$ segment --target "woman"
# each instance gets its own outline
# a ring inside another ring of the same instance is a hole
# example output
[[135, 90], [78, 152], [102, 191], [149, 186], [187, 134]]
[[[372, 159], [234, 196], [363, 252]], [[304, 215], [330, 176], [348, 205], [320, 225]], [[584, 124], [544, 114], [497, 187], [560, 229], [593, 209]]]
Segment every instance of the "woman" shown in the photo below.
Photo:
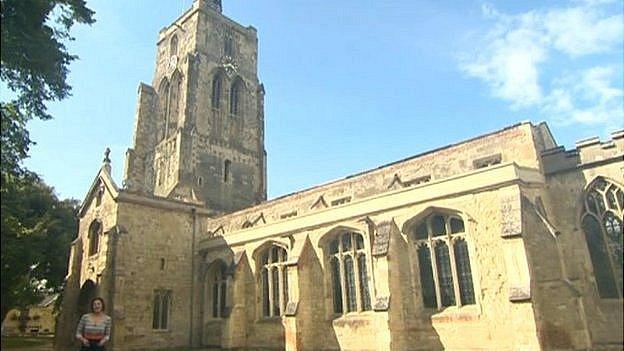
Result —
[[84, 314], [81, 318], [78, 325], [76, 333], [76, 339], [82, 343], [81, 351], [101, 351], [106, 350], [104, 346], [108, 341], [110, 337], [110, 331], [112, 322], [110, 317], [104, 313], [105, 308], [104, 299], [97, 297], [91, 301], [91, 313]]

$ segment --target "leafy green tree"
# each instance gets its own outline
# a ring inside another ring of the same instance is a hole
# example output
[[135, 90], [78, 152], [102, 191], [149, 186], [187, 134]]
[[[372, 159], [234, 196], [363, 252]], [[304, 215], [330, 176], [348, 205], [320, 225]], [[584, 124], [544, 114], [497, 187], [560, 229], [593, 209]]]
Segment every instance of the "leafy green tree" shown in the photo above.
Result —
[[53, 189], [35, 177], [28, 180], [17, 183], [12, 182], [5, 184], [12, 189], [3, 195], [1, 204], [2, 214], [0, 221], [2, 233], [1, 240], [1, 306], [3, 319], [11, 308], [16, 307], [24, 308], [40, 300], [44, 294], [61, 291], [66, 272], [68, 259], [68, 249], [77, 229], [75, 214], [78, 204], [77, 200], [59, 200], [55, 195]]
[[46, 119], [52, 118], [46, 108], [46, 102], [65, 99], [70, 93], [71, 88], [67, 82], [68, 66], [77, 57], [69, 53], [64, 43], [73, 39], [70, 34], [71, 27], [76, 23], [90, 24], [94, 22], [94, 12], [86, 7], [85, 0], [0, 0], [1, 47], [0, 56], [1, 60], [0, 79], [14, 93], [15, 99], [0, 102], [1, 122], [1, 160], [0, 165], [3, 184], [8, 177], [21, 175], [25, 172], [20, 163], [28, 154], [29, 147], [32, 143], [26, 128], [27, 122], [33, 118]]
[[3, 319], [10, 307], [24, 307], [38, 300], [45, 291], [60, 289], [66, 270], [69, 243], [76, 230], [73, 212], [78, 203], [74, 200], [59, 201], [52, 189], [24, 167], [22, 162], [28, 155], [29, 148], [32, 144], [27, 128], [28, 121], [35, 119], [50, 120], [46, 105], [50, 101], [61, 100], [69, 96], [71, 88], [67, 82], [70, 63], [78, 57], [68, 52], [65, 43], [71, 40], [70, 30], [75, 23], [93, 24], [94, 12], [87, 7], [84, 0], [0, 0], [0, 30], [1, 34], [0, 51], [0, 79], [3, 85], [11, 91], [0, 102], [0, 155], [1, 238], [2, 264], [1, 305]]

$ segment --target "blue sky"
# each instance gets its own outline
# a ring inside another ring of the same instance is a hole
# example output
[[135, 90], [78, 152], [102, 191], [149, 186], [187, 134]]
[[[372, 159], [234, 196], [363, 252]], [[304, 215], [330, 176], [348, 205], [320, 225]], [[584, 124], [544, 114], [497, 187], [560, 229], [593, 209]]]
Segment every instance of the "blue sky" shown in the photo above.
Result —
[[[269, 0], [259, 1], [223, 0], [224, 14], [240, 23], [257, 27], [259, 39], [259, 75], [266, 88], [265, 111], [269, 198], [296, 191], [526, 120], [548, 122], [558, 142], [571, 149], [577, 140], [595, 135], [607, 140], [611, 131], [624, 128], [623, 87], [622, 2], [605, 0], [582, 1], [371, 1]], [[37, 143], [25, 165], [43, 177], [63, 197], [82, 198], [99, 168], [105, 147], [111, 147], [114, 179], [121, 185], [126, 148], [131, 146], [138, 83], [152, 81], [157, 33], [191, 6], [192, 0], [108, 0], [91, 0], [87, 3], [96, 13], [96, 24], [74, 28], [75, 41], [69, 44], [70, 50], [81, 57], [71, 65], [72, 98], [49, 105], [55, 120], [30, 123], [31, 136]]]

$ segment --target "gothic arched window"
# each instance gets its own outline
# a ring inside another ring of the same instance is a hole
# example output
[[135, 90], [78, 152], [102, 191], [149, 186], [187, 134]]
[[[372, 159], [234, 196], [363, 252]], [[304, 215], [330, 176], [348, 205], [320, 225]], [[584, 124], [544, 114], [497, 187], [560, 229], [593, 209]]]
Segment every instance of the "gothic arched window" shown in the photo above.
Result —
[[89, 246], [88, 247], [88, 254], [91, 255], [98, 253], [100, 244], [100, 239], [102, 232], [102, 225], [100, 221], [94, 220], [89, 228], [88, 237]]
[[466, 305], [475, 304], [475, 298], [468, 247], [465, 236], [465, 229], [463, 220], [456, 216], [437, 213], [433, 213], [413, 227], [412, 233], [417, 249], [417, 253], [423, 302], [425, 307], [435, 308], [458, 305]]
[[212, 307], [212, 318], [222, 318], [226, 316], [226, 304], [227, 282], [226, 267], [223, 262], [219, 261], [219, 262], [213, 269], [209, 278], [212, 285], [211, 295]]
[[597, 286], [600, 297], [605, 298], [622, 298], [623, 290], [623, 248], [622, 219], [624, 215], [624, 191], [620, 185], [600, 177], [591, 184], [586, 192], [584, 199], [584, 209], [581, 221], [594, 271]]
[[262, 309], [264, 317], [275, 317], [283, 315], [288, 299], [288, 282], [286, 270], [287, 253], [285, 249], [277, 245], [273, 245], [261, 253], [261, 275], [262, 297]]
[[178, 39], [177, 35], [175, 35], [171, 38], [170, 42], [169, 53], [170, 56], [177, 55], [178, 49]]
[[236, 80], [232, 85], [230, 93], [230, 115], [240, 115], [242, 111], [242, 83], [240, 80]]
[[217, 74], [213, 77], [212, 86], [212, 98], [211, 96], [212, 107], [216, 109], [219, 109], [221, 100], [222, 88], [223, 79], [221, 75], [222, 74]]
[[331, 276], [332, 293], [334, 313], [341, 314], [350, 312], [367, 311], [371, 309], [371, 301], [369, 289], [366, 252], [364, 245], [364, 239], [361, 234], [353, 232], [343, 232], [330, 241], [327, 249]]
[[169, 324], [171, 308], [172, 298], [172, 291], [159, 289], [160, 290], [154, 290], [153, 313], [153, 319], [152, 328], [158, 330], [165, 330], [169, 328]]

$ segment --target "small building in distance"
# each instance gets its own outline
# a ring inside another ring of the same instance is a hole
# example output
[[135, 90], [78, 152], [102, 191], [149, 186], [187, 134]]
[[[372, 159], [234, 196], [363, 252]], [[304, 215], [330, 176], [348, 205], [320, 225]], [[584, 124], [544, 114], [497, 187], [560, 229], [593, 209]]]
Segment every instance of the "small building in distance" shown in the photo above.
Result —
[[55, 328], [57, 311], [55, 311], [55, 303], [59, 296], [58, 294], [54, 294], [45, 297], [41, 302], [26, 309], [19, 309], [15, 308], [10, 310], [2, 323], [2, 335], [47, 334], [54, 334]]

